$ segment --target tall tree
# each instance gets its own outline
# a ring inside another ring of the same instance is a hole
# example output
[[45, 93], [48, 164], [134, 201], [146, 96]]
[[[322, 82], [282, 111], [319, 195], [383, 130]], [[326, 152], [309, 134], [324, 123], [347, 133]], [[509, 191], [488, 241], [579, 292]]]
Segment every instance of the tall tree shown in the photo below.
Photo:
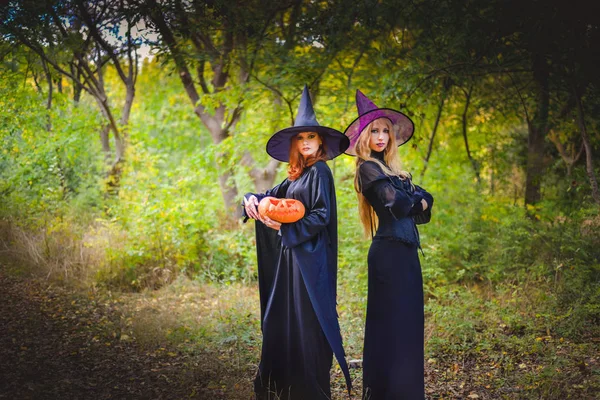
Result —
[[[253, 79], [276, 95], [278, 101], [285, 102], [291, 115], [294, 111], [292, 103], [305, 82], [311, 83], [313, 95], [317, 95], [319, 78], [341, 47], [339, 37], [349, 37], [347, 32], [340, 36], [336, 35], [352, 23], [332, 24], [330, 9], [343, 6], [344, 2], [318, 3], [299, 0], [237, 3], [223, 0], [182, 2], [177, 0], [162, 2], [146, 0], [137, 4], [147, 10], [147, 18], [163, 42], [162, 51], [172, 58], [183, 86], [196, 114], [208, 131], [214, 144], [220, 144], [233, 134], [242, 117], [249, 88], [248, 83]], [[233, 169], [229, 161], [231, 154], [223, 154], [219, 163], [219, 182], [226, 208], [233, 209], [237, 204], [237, 189], [233, 180]], [[239, 161], [248, 168], [256, 187], [262, 189], [272, 184], [278, 163], [271, 160], [266, 167], [258, 167], [250, 152], [245, 152]], [[306, 52], [313, 49], [314, 58], [306, 57], [302, 65], [298, 62], [300, 58], [296, 52]]]
[[[221, 1], [196, 1], [186, 2], [176, 1], [158, 2], [154, 0], [146, 0], [139, 3], [131, 2], [147, 10], [148, 21], [160, 36], [164, 46], [163, 50], [172, 58], [185, 91], [193, 107], [195, 113], [210, 133], [213, 143], [220, 144], [231, 135], [231, 131], [239, 121], [242, 113], [241, 98], [234, 96], [227, 97], [228, 91], [237, 85], [242, 85], [248, 81], [262, 36], [274, 17], [273, 12], [264, 12], [256, 3], [253, 8], [243, 8], [233, 2]], [[237, 190], [233, 181], [233, 172], [225, 162], [220, 163], [219, 182], [226, 208], [233, 209], [237, 201]], [[264, 9], [268, 9], [270, 5], [265, 5]]]
[[[74, 85], [74, 100], [78, 102], [80, 91], [84, 91], [94, 99], [106, 121], [106, 128], [99, 133], [106, 160], [112, 159], [110, 175], [117, 178], [120, 162], [124, 159], [126, 138], [123, 133], [123, 128], [127, 125], [135, 91], [134, 87], [137, 74], [137, 50], [139, 43], [134, 40], [131, 29], [137, 21], [127, 15], [122, 7], [113, 5], [111, 1], [91, 3], [81, 1], [58, 0], [39, 3], [34, 1], [12, 2], [2, 9], [2, 34], [5, 39], [17, 45], [25, 46], [37, 54], [44, 64], [70, 79]], [[104, 83], [104, 68], [110, 62], [115, 68], [126, 89], [126, 98], [121, 113], [121, 118], [118, 122]], [[113, 134], [115, 149], [114, 156], [111, 155], [108, 132]], [[116, 34], [110, 39], [106, 36], [116, 32], [123, 23], [126, 32], [121, 36]]]
[[[568, 76], [559, 72], [566, 65], [565, 56], [589, 41], [571, 34], [575, 31], [597, 32], [598, 22], [591, 17], [597, 7], [581, 3], [569, 4], [555, 0], [541, 4], [535, 1], [474, 1], [470, 2], [426, 0], [408, 4], [409, 21], [398, 20], [393, 27], [403, 28], [399, 47], [405, 50], [395, 57], [389, 53], [406, 71], [401, 80], [409, 90], [403, 90], [406, 99], [419, 92], [429, 93], [439, 78], [449, 77], [454, 81], [486, 86], [495, 85], [497, 91], [487, 93], [488, 102], [494, 98], [499, 104], [520, 103], [528, 129], [527, 153], [525, 169], [525, 204], [537, 204], [542, 198], [542, 185], [547, 162], [547, 134], [559, 121], [574, 110], [575, 102], [564, 95]], [[580, 58], [583, 64], [589, 64], [594, 52], [588, 47], [587, 55]], [[509, 90], [518, 94], [512, 100], [506, 96], [507, 78], [510, 85]], [[386, 4], [395, 4], [399, 9], [402, 3], [391, 0]]]

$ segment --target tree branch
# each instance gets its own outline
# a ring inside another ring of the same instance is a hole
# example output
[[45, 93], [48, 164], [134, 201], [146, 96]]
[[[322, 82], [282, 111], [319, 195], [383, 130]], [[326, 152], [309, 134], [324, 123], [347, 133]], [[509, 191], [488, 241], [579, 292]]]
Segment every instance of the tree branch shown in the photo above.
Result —
[[125, 74], [122, 67], [121, 62], [117, 56], [115, 50], [101, 35], [98, 30], [98, 26], [89, 13], [83, 0], [77, 0], [77, 4], [81, 14], [82, 19], [87, 26], [91, 35], [92, 35], [97, 43], [106, 51], [108, 55], [111, 59], [116, 69], [118, 74], [122, 81], [126, 84], [130, 81]]
[[423, 180], [425, 173], [427, 169], [430, 158], [433, 148], [434, 139], [438, 128], [445, 100], [448, 92], [451, 86], [448, 79], [445, 79], [443, 87], [436, 118], [430, 139], [428, 147], [428, 151], [425, 160], [423, 169], [420, 175], [420, 179]]

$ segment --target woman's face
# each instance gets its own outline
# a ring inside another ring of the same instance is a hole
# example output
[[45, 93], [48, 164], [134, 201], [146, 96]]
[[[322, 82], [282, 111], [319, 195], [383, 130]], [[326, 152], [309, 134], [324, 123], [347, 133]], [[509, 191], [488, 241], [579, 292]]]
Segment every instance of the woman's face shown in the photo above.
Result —
[[295, 137], [297, 148], [300, 153], [305, 159], [315, 155], [321, 145], [322, 141], [318, 134], [314, 132], [302, 132]]
[[385, 150], [388, 144], [390, 137], [390, 125], [388, 119], [380, 118], [373, 121], [371, 128], [369, 145], [370, 149], [377, 152], [381, 152]]

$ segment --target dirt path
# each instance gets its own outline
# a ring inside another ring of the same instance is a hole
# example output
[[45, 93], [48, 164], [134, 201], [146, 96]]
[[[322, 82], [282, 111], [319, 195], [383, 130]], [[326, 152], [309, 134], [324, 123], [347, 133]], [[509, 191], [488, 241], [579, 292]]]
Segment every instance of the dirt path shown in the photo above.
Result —
[[[124, 316], [114, 303], [82, 291], [70, 291], [62, 287], [49, 287], [49, 282], [29, 277], [16, 279], [0, 262], [0, 399], [179, 399], [246, 400], [252, 398], [251, 385], [253, 366], [240, 365], [233, 367], [234, 354], [214, 354], [215, 349], [197, 348], [192, 352], [183, 353], [164, 344], [143, 345], [119, 331]], [[600, 391], [598, 346], [573, 343], [565, 340], [541, 337], [536, 351], [522, 352], [522, 345], [475, 353], [448, 352], [426, 360], [426, 396], [432, 400], [477, 399], [481, 400], [510, 399], [595, 399]], [[335, 399], [347, 399], [341, 375], [337, 372], [332, 384]], [[360, 398], [360, 370], [352, 370], [356, 385], [353, 400]]]
[[181, 355], [164, 352], [147, 352], [131, 343], [106, 334], [98, 330], [96, 322], [106, 317], [95, 307], [74, 307], [70, 298], [64, 298], [30, 279], [16, 279], [4, 273], [0, 265], [0, 399], [180, 399], [184, 398], [205, 399], [215, 399], [221, 397], [214, 391], [207, 389], [197, 363]]

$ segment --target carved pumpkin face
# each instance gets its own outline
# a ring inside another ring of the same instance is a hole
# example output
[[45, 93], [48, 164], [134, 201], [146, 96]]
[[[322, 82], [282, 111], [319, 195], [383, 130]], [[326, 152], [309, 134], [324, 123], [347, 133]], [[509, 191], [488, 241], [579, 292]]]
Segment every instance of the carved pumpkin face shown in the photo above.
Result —
[[261, 216], [265, 216], [275, 221], [282, 223], [289, 223], [296, 222], [304, 216], [305, 212], [305, 207], [299, 200], [291, 199], [281, 199], [273, 197], [265, 197], [259, 202], [258, 211]]

